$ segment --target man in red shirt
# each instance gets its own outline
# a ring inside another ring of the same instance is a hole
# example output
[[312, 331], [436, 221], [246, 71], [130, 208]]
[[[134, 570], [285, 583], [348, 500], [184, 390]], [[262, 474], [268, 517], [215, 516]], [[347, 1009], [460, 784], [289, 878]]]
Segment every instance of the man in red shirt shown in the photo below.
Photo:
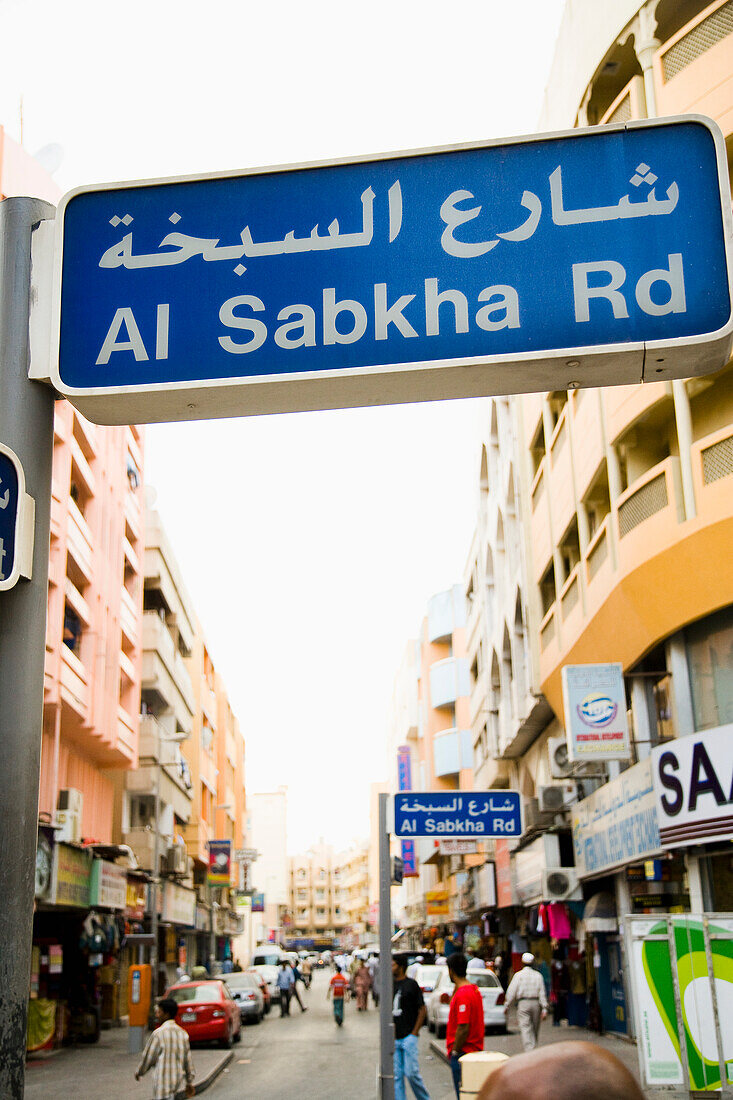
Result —
[[457, 1096], [460, 1100], [461, 1069], [459, 1059], [464, 1054], [483, 1050], [484, 1040], [484, 1022], [483, 1003], [479, 988], [466, 979], [467, 967], [467, 957], [459, 952], [448, 957], [447, 964], [450, 976], [455, 988], [450, 1005], [446, 1036], [447, 1050]]

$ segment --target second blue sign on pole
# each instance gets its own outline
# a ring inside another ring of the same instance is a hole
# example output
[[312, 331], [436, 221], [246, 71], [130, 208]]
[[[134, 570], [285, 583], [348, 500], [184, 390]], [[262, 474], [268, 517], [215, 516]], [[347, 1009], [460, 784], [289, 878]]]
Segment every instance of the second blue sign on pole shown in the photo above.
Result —
[[482, 838], [519, 837], [522, 832], [520, 793], [513, 791], [426, 792], [396, 793], [394, 804], [394, 832], [397, 837], [431, 837], [438, 839], [461, 837]]

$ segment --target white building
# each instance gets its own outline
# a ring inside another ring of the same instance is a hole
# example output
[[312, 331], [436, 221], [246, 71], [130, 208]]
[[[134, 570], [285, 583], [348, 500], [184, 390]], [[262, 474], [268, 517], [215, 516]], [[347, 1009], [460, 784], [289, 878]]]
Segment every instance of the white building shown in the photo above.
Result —
[[259, 942], [267, 939], [272, 929], [276, 929], [276, 939], [282, 939], [281, 919], [289, 905], [289, 863], [287, 851], [287, 787], [281, 786], [276, 791], [251, 794], [248, 801], [249, 837], [253, 848], [257, 850], [258, 856], [253, 866], [253, 888], [264, 895], [265, 909], [263, 914], [254, 913], [255, 938]]

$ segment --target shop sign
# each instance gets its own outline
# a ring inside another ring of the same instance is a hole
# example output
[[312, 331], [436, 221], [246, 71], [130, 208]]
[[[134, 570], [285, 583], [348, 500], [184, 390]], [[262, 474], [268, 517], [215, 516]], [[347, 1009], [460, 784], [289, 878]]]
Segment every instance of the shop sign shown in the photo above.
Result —
[[728, 914], [686, 914], [661, 917], [627, 916], [626, 921], [626, 939], [639, 1041], [638, 1048], [642, 1084], [646, 1095], [669, 1094], [671, 1088], [680, 1089], [674, 1095], [697, 1095], [702, 1092], [725, 1092], [733, 1080], [728, 1039], [730, 1006], [733, 1001], [733, 976], [730, 963], [733, 946], [733, 921]]
[[495, 843], [495, 860], [497, 907], [504, 908], [513, 906], [515, 901], [512, 883], [511, 862], [512, 845], [516, 843], [512, 841], [497, 839]]
[[51, 900], [54, 904], [88, 909], [89, 903], [92, 856], [90, 852], [61, 843], [54, 846], [53, 877], [51, 892]]
[[97, 859], [92, 862], [89, 901], [90, 906], [124, 910], [126, 906], [127, 894], [127, 879], [126, 872], [115, 864], [109, 861]]
[[544, 842], [544, 838], [540, 837], [525, 848], [520, 851], [513, 853], [512, 860], [514, 871], [514, 883], [517, 899], [520, 904], [525, 904], [541, 897], [543, 874], [547, 867], [547, 860]]
[[652, 774], [652, 762], [648, 759], [628, 769], [576, 805], [573, 810], [572, 823], [575, 863], [580, 878], [597, 875], [632, 862], [639, 862], [659, 854], [662, 848]]
[[265, 898], [264, 893], [255, 893], [252, 897], [252, 913], [263, 913], [265, 909]]
[[209, 860], [208, 881], [210, 885], [230, 886], [231, 846], [231, 840], [212, 840], [208, 842]]
[[[411, 751], [409, 745], [401, 745], [397, 751], [398, 775], [398, 791], [409, 791], [412, 786], [411, 761]], [[401, 857], [403, 865], [403, 878], [418, 877], [419, 873], [417, 866], [417, 856], [415, 842], [409, 839], [402, 839], [401, 844]]]
[[659, 820], [661, 843], [666, 848], [699, 844], [707, 840], [718, 841], [733, 839], [733, 724], [727, 724], [671, 741], [653, 750], [651, 757]]
[[568, 666], [562, 668], [563, 701], [569, 761], [604, 760], [629, 760], [631, 756], [630, 742], [626, 711], [626, 699], [622, 666], [618, 663], [607, 664]]
[[425, 892], [425, 896], [427, 916], [439, 916], [448, 917], [450, 912], [449, 897], [448, 891], [444, 888]]
[[236, 909], [239, 915], [243, 917], [248, 916], [251, 912], [251, 902], [252, 900], [250, 896], [243, 894], [237, 894], [235, 903]]
[[163, 896], [163, 920], [170, 923], [190, 926], [194, 926], [196, 909], [195, 900], [195, 891], [187, 889], [173, 882], [165, 882]]
[[147, 883], [143, 880], [138, 878], [128, 877], [126, 884], [126, 894], [125, 915], [128, 919], [138, 921], [143, 920], [146, 912], [147, 888]]
[[442, 839], [438, 841], [439, 853], [442, 856], [452, 856], [472, 854], [476, 854], [478, 849], [477, 841], [457, 838], [455, 839]]

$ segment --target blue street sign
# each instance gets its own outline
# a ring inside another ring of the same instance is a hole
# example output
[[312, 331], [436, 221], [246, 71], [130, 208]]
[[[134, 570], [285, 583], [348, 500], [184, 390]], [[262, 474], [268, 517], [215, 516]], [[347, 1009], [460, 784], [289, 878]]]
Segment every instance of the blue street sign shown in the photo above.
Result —
[[13, 587], [21, 574], [19, 544], [21, 509], [24, 496], [24, 477], [21, 465], [16, 455], [8, 448], [0, 444], [0, 591]]
[[689, 116], [509, 142], [243, 174], [78, 189], [61, 200], [58, 216], [56, 342], [51, 381], [85, 413], [104, 422], [152, 421], [395, 402], [660, 379], [709, 371], [726, 363], [731, 344], [728, 242], [732, 231], [725, 145], [714, 122]]
[[438, 839], [454, 838], [517, 837], [521, 836], [521, 795], [514, 791], [469, 791], [443, 792], [396, 793], [394, 807], [394, 834], [398, 837], [428, 836]]

